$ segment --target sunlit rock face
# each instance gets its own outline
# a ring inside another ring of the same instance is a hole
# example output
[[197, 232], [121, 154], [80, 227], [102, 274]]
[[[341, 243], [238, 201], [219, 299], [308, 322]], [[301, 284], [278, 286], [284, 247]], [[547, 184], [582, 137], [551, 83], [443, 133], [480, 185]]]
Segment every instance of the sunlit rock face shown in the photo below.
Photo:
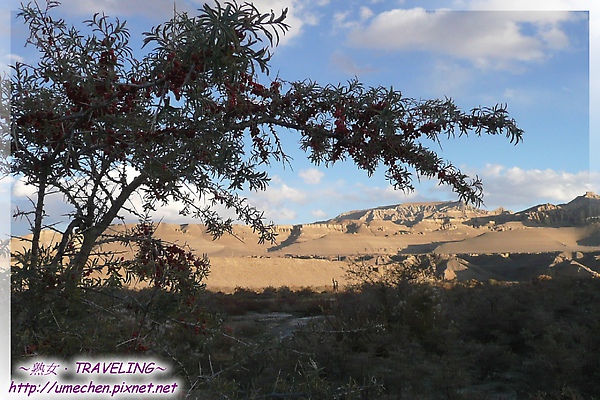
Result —
[[568, 203], [559, 205], [546, 204], [533, 207], [516, 214], [523, 221], [529, 221], [548, 226], [581, 226], [596, 222], [600, 222], [600, 197], [592, 192], [587, 192], [586, 194], [577, 197]]

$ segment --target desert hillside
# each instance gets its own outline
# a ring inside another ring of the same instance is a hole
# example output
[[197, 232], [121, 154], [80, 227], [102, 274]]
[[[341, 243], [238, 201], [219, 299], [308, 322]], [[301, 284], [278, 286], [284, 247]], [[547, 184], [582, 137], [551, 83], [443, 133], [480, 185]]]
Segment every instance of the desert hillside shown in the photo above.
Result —
[[[493, 279], [514, 280], [527, 279], [539, 275], [597, 276], [600, 271], [600, 196], [589, 192], [565, 204], [556, 205], [548, 204], [540, 205], [518, 212], [502, 210], [488, 211], [455, 202], [411, 203], [348, 212], [326, 221], [308, 224], [276, 227], [277, 242], [259, 245], [257, 236], [248, 226], [235, 226], [233, 235], [227, 235], [215, 241], [200, 224], [159, 224], [154, 235], [163, 240], [184, 246], [199, 254], [207, 253], [211, 260], [211, 273], [207, 282], [210, 289], [231, 290], [237, 287], [259, 288], [268, 286], [313, 287], [325, 288], [332, 286], [332, 282], [345, 283], [344, 270], [350, 262], [374, 263], [382, 266], [400, 262], [410, 262], [410, 257], [419, 254], [435, 254], [438, 275], [447, 279]], [[131, 257], [131, 250], [115, 244], [103, 246], [103, 251], [122, 252], [127, 257]], [[13, 252], [25, 243], [15, 238], [12, 243]], [[52, 233], [46, 232], [45, 242], [59, 240]], [[116, 232], [126, 229], [122, 224], [110, 228]]]

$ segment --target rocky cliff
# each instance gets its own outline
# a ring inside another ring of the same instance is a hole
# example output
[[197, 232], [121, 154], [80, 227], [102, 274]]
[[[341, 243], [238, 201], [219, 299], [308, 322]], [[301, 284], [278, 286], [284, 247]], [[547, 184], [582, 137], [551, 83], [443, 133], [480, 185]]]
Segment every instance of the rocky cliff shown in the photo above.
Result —
[[477, 227], [485, 225], [498, 225], [513, 221], [527, 222], [538, 225], [559, 227], [572, 226], [581, 226], [600, 221], [600, 197], [590, 191], [565, 204], [555, 205], [550, 203], [538, 205], [522, 211], [514, 213], [503, 209], [492, 211], [483, 210], [460, 202], [433, 202], [409, 203], [348, 212], [342, 214], [324, 223], [335, 225], [342, 225], [351, 222], [370, 223], [374, 221], [390, 221], [396, 224], [411, 227], [423, 221], [427, 221], [442, 224], [464, 224]]
[[327, 222], [332, 223], [340, 224], [351, 221], [359, 221], [364, 223], [368, 223], [379, 220], [384, 221], [390, 221], [396, 224], [411, 227], [424, 220], [435, 221], [442, 223], [467, 221], [473, 218], [495, 216], [499, 212], [491, 212], [473, 207], [460, 202], [423, 202], [421, 203], [407, 203], [398, 205], [386, 206], [365, 210], [353, 211], [341, 214]]
[[588, 191], [586, 194], [577, 197], [568, 203], [559, 205], [548, 204], [540, 205], [533, 207], [515, 214], [515, 220], [527, 221], [546, 226], [562, 227], [567, 226], [581, 226], [596, 222], [600, 222], [600, 196]]

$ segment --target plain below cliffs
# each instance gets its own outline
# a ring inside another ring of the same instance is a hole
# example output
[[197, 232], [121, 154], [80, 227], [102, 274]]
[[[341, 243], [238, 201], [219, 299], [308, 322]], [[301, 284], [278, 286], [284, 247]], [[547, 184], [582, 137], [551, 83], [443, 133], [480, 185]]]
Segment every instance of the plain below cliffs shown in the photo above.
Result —
[[[343, 284], [343, 269], [352, 260], [376, 264], [379, 269], [402, 259], [419, 256], [437, 257], [441, 264], [435, 266], [440, 277], [460, 280], [479, 279], [523, 280], [541, 275], [556, 276], [597, 277], [600, 272], [600, 196], [589, 192], [567, 203], [558, 205], [543, 204], [515, 213], [502, 209], [487, 211], [456, 202], [410, 203], [344, 213], [330, 220], [311, 224], [279, 226], [274, 227], [279, 239], [276, 243], [258, 244], [258, 236], [249, 226], [233, 226], [233, 233], [214, 241], [201, 224], [173, 224], [161, 223], [156, 230], [156, 238], [183, 246], [196, 254], [208, 254], [212, 265], [208, 286], [246, 287], [266, 284], [273, 285], [324, 287], [330, 285], [333, 279]], [[122, 254], [126, 257], [132, 256], [131, 250], [116, 243], [103, 245], [102, 251]], [[41, 236], [47, 245], [60, 240], [60, 235], [47, 231]], [[28, 245], [27, 241], [15, 238], [10, 242], [13, 252]], [[127, 226], [117, 224], [109, 229], [115, 232], [123, 231]]]

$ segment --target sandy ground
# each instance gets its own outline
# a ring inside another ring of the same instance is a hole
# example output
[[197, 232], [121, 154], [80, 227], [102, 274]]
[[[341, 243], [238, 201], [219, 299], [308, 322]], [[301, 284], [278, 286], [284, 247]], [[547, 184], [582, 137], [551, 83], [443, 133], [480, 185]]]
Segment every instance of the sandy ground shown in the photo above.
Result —
[[[411, 254], [434, 253], [445, 256], [445, 276], [449, 279], [510, 279], [562, 271], [590, 276], [599, 268], [594, 257], [575, 257], [555, 263], [556, 254], [592, 254], [600, 251], [600, 223], [596, 222], [576, 227], [545, 226], [527, 221], [490, 222], [479, 214], [469, 214], [455, 207], [448, 210], [441, 208], [447, 205], [425, 208], [414, 205], [391, 214], [389, 210], [375, 211], [388, 213], [380, 219], [373, 219], [363, 212], [348, 213], [352, 217], [368, 216], [361, 219], [340, 218], [324, 223], [276, 227], [277, 243], [258, 245], [258, 236], [245, 226], [235, 226], [234, 233], [215, 240], [199, 224], [159, 224], [155, 236], [167, 242], [175, 243], [197, 254], [207, 254], [211, 260], [211, 272], [206, 284], [210, 290], [232, 291], [237, 287], [253, 289], [287, 286], [294, 289], [306, 287], [331, 290], [336, 281], [342, 288], [346, 282], [344, 269], [348, 266], [347, 258], [364, 256], [385, 257]], [[103, 251], [130, 257], [134, 253], [121, 245], [103, 245]], [[44, 232], [42, 239], [47, 244], [58, 241], [61, 237], [51, 232]], [[11, 242], [12, 252], [21, 249], [27, 244], [14, 238]], [[121, 232], [127, 227], [121, 225], [110, 228], [115, 233]], [[528, 254], [528, 260], [520, 260], [518, 254]], [[473, 218], [484, 218], [481, 224], [473, 223]], [[405, 218], [402, 223], [388, 218]], [[534, 254], [546, 254], [535, 259]]]
[[211, 261], [211, 270], [206, 283], [209, 290], [229, 292], [238, 287], [259, 290], [268, 287], [277, 287], [287, 286], [294, 290], [305, 288], [311, 288], [315, 290], [326, 290], [331, 291], [336, 281], [340, 288], [346, 284], [345, 273], [348, 264], [344, 262], [315, 259], [260, 258], [242, 257], [227, 258], [223, 257], [213, 257]]

